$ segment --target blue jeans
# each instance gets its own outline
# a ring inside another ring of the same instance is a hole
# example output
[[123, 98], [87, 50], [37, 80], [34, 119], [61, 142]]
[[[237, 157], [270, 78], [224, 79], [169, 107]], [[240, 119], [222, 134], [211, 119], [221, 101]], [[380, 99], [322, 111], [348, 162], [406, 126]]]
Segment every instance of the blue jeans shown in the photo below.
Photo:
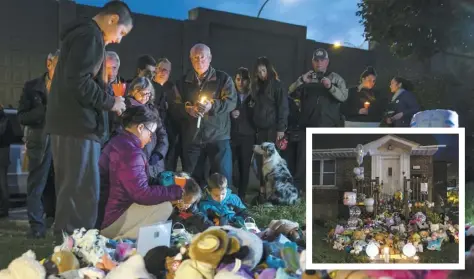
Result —
[[51, 145], [49, 136], [46, 136], [43, 141], [34, 141], [32, 140], [27, 142], [27, 155], [29, 159], [28, 168], [29, 174], [27, 180], [27, 210], [30, 227], [33, 232], [38, 233], [45, 233], [46, 228], [43, 216], [44, 214], [43, 194], [46, 186], [51, 168], [52, 160]]
[[232, 185], [232, 154], [229, 140], [221, 140], [203, 144], [190, 144], [183, 146], [184, 160], [183, 168], [184, 172], [190, 173], [195, 180], [201, 185], [207, 184], [206, 179], [209, 174], [209, 170], [206, 166], [209, 162], [210, 168], [210, 172], [213, 173], [217, 172], [225, 176], [228, 182], [228, 186]]

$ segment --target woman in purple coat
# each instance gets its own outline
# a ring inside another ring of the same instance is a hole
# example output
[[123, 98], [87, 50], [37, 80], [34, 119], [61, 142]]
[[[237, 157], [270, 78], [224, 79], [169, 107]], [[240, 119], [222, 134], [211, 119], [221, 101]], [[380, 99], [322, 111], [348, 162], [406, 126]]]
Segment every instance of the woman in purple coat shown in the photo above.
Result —
[[143, 149], [151, 140], [153, 135], [156, 131], [159, 118], [157, 111], [147, 106], [130, 106], [124, 113], [122, 120], [124, 129], [111, 139], [103, 150], [99, 160], [99, 164], [101, 183], [101, 205], [103, 209], [100, 226], [102, 235], [109, 238], [125, 238], [136, 239], [140, 227], [167, 220], [172, 212], [171, 201], [181, 200], [183, 193], [183, 189], [176, 185], [167, 187], [159, 185], [149, 185], [148, 178], [149, 167], [148, 160]]

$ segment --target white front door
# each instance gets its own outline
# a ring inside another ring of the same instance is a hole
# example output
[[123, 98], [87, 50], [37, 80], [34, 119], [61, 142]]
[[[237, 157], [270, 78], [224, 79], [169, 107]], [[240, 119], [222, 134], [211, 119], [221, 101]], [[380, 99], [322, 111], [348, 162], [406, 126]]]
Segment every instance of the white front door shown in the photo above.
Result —
[[381, 162], [382, 178], [383, 184], [382, 193], [388, 195], [392, 196], [396, 191], [400, 191], [403, 187], [400, 180], [401, 175], [400, 174], [400, 157], [395, 157], [383, 158], [383, 156]]

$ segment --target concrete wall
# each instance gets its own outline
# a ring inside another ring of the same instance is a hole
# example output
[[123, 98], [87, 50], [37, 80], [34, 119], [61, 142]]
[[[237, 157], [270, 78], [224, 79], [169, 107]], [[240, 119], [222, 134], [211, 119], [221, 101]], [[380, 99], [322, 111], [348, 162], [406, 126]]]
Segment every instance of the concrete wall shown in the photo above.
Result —
[[38, 77], [41, 73], [45, 72], [47, 54], [55, 50], [58, 44], [58, 13], [59, 7], [57, 2], [53, 0], [42, 0], [38, 1], [26, 0], [5, 0], [0, 3], [0, 33], [2, 37], [0, 44], [0, 103], [7, 107], [10, 103], [13, 107], [17, 107], [19, 98], [25, 81]]
[[[306, 27], [200, 8], [189, 11], [189, 19], [183, 21], [137, 14], [135, 16], [135, 28], [119, 45], [110, 45], [108, 49], [117, 51], [121, 59], [120, 74], [127, 79], [135, 75], [136, 60], [140, 55], [149, 54], [157, 58], [166, 56], [173, 64], [171, 80], [176, 79], [190, 68], [189, 58], [189, 50], [195, 43], [202, 42], [208, 44], [212, 50], [214, 67], [221, 69], [232, 75], [237, 68], [242, 66], [252, 69], [258, 56], [267, 56], [274, 64], [284, 85], [287, 86], [311, 68], [311, 59], [313, 50], [318, 47], [323, 47], [329, 50], [331, 62], [331, 70], [341, 74], [349, 84], [355, 84], [362, 70], [374, 61], [370, 51], [347, 48], [332, 50], [329, 45], [306, 40]], [[91, 17], [97, 13], [99, 8], [81, 5], [69, 0], [5, 0], [0, 3], [0, 29], [4, 39], [0, 45], [0, 103], [9, 106], [17, 107], [24, 82], [38, 76], [44, 71], [46, 55], [59, 47], [59, 33], [64, 25], [80, 17]]]

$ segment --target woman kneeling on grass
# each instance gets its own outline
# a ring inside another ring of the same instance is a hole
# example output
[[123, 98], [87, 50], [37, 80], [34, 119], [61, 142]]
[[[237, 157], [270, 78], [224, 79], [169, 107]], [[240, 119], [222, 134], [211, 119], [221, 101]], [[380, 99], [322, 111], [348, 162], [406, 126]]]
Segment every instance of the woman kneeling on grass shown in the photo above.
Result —
[[176, 185], [166, 187], [159, 185], [148, 185], [148, 161], [143, 151], [143, 147], [150, 142], [152, 135], [156, 130], [159, 117], [157, 111], [147, 106], [132, 106], [127, 109], [122, 117], [124, 130], [110, 140], [102, 152], [99, 161], [101, 184], [101, 204], [105, 204], [105, 210], [100, 227], [102, 235], [109, 238], [127, 238], [136, 239], [140, 227], [168, 220], [173, 209], [170, 201], [181, 200], [183, 193], [183, 189]]

